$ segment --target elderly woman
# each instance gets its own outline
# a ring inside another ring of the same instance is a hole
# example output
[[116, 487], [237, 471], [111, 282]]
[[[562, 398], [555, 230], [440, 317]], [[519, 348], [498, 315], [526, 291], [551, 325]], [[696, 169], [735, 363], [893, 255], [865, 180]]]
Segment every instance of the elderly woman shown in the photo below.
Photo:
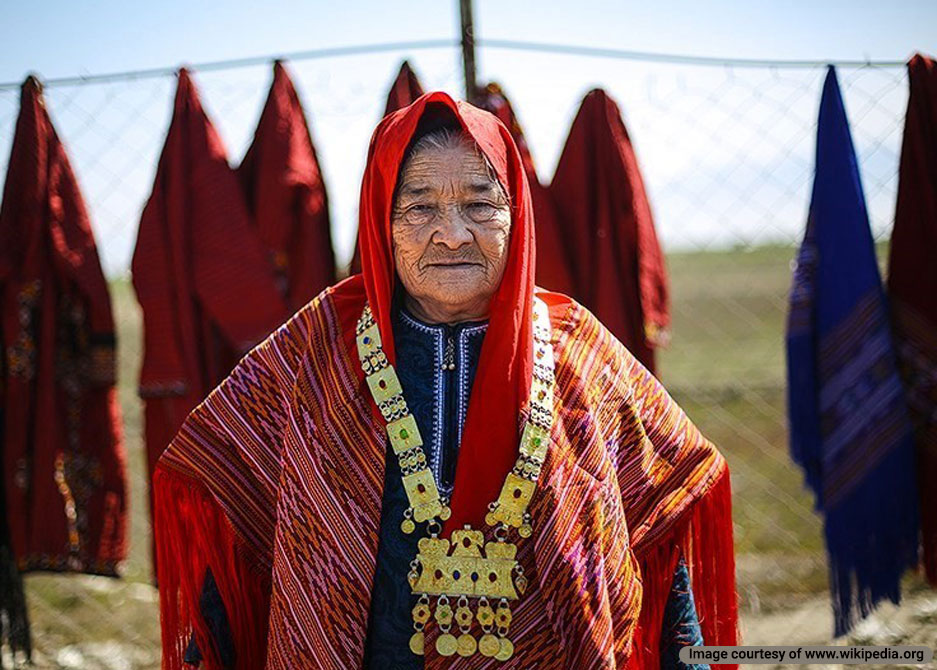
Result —
[[588, 311], [566, 296], [535, 289], [533, 224], [528, 183], [509, 131], [489, 113], [433, 92], [382, 120], [372, 139], [360, 202], [360, 236], [363, 272], [324, 291], [248, 355], [190, 416], [160, 461], [154, 481], [164, 668], [182, 668], [187, 658], [211, 668], [612, 668], [673, 666], [682, 643], [734, 644], [736, 619], [729, 480], [725, 462], [656, 381]]

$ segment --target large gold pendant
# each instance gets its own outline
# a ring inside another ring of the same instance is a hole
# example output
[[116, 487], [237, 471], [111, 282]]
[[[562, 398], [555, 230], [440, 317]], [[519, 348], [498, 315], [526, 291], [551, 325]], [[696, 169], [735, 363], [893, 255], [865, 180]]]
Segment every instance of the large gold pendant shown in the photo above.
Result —
[[[413, 591], [421, 596], [413, 611], [413, 626], [420, 631], [429, 619], [430, 597], [436, 596], [435, 620], [443, 633], [437, 638], [436, 651], [444, 657], [457, 653], [465, 658], [476, 653], [505, 661], [513, 655], [513, 644], [507, 637], [512, 618], [509, 602], [517, 599], [527, 581], [516, 558], [517, 546], [505, 540], [506, 532], [504, 525], [499, 527], [495, 540], [486, 542], [482, 533], [467, 525], [461, 530], [453, 531], [450, 540], [433, 536], [418, 540], [419, 551], [411, 566], [410, 580]], [[471, 633], [473, 622], [477, 622], [483, 633], [478, 641]], [[450, 632], [453, 623], [459, 627], [461, 634], [457, 637]], [[449, 598], [457, 598], [454, 612]]]

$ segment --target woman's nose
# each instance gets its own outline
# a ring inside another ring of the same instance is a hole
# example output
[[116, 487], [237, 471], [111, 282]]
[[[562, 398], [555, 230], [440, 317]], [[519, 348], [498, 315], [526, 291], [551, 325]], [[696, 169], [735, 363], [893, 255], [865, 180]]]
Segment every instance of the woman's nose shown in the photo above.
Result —
[[442, 208], [438, 223], [438, 227], [433, 236], [433, 241], [454, 250], [472, 242], [473, 236], [462, 213], [457, 205], [453, 204]]

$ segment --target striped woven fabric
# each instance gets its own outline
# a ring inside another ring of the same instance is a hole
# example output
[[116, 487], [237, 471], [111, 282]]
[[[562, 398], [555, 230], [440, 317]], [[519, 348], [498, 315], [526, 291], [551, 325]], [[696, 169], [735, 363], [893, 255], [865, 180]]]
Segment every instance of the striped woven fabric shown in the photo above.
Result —
[[[351, 347], [355, 322], [366, 300], [360, 275], [324, 291], [242, 360], [229, 377], [194, 410], [160, 461], [155, 478], [164, 668], [181, 668], [184, 647], [193, 630], [210, 669], [221, 665], [197, 606], [206, 568], [212, 569], [230, 619], [239, 668], [360, 668], [377, 550], [386, 435], [369, 407], [370, 400]], [[504, 663], [484, 656], [442, 658], [435, 653], [436, 626], [427, 626], [425, 668], [585, 668], [659, 667], [658, 646], [663, 610], [675, 566], [682, 553], [689, 563], [706, 643], [735, 644], [736, 617], [728, 471], [722, 456], [698, 431], [650, 373], [586, 309], [560, 294], [539, 292], [550, 308], [557, 365], [557, 410], [553, 439], [532, 504], [534, 536], [520, 544], [519, 558], [532, 584], [513, 609], [514, 658]]]

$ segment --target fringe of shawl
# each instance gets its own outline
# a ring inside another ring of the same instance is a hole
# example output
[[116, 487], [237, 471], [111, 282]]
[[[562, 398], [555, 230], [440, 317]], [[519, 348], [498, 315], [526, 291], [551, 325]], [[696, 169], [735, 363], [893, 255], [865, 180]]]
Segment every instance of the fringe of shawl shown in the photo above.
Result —
[[[631, 667], [650, 670], [660, 669], [660, 644], [664, 613], [677, 563], [682, 555], [689, 569], [693, 594], [700, 622], [704, 644], [708, 646], [730, 646], [738, 643], [738, 599], [736, 591], [730, 478], [728, 468], [724, 462], [712, 486], [695, 504], [684, 519], [651, 546], [637, 549], [643, 584], [642, 608], [634, 638]], [[713, 668], [737, 669], [738, 665], [714, 664]]]
[[847, 633], [860, 620], [871, 614], [881, 601], [886, 599], [896, 604], [900, 602], [902, 573], [918, 564], [919, 518], [913, 472], [912, 451], [909, 444], [893, 450], [844, 497], [825, 510], [824, 531], [829, 557], [829, 570], [834, 619], [834, 635], [838, 637]]
[[160, 465], [155, 472], [153, 484], [155, 493], [154, 518], [157, 549], [161, 629], [163, 644], [162, 670], [192, 669], [183, 663], [185, 649], [193, 633], [203, 656], [202, 669], [219, 670], [224, 669], [217, 646], [199, 607], [206, 570], [211, 570], [227, 614], [236, 656], [233, 670], [257, 670], [265, 665], [270, 595], [270, 577], [257, 566], [249, 564], [239, 544], [239, 540], [217, 501], [202, 485]]

